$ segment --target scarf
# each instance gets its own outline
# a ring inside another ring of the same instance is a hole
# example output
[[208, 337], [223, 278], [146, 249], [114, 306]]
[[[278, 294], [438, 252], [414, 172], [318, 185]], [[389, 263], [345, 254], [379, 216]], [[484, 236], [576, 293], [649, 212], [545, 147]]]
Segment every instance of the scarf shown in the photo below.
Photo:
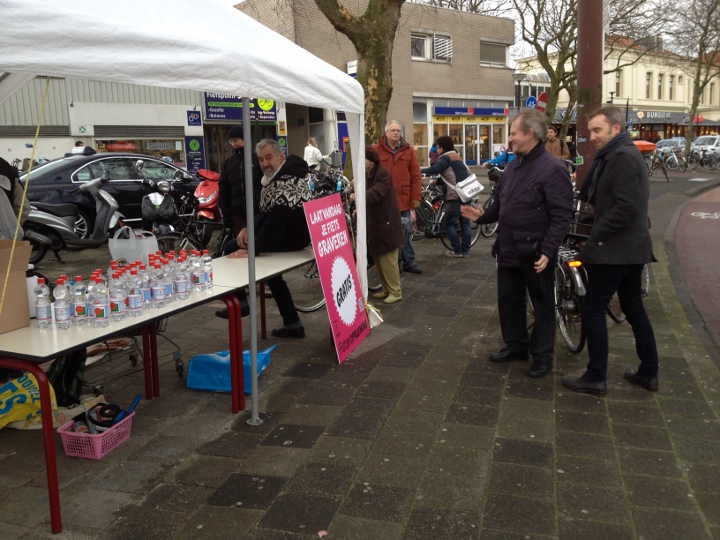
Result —
[[594, 203], [594, 197], [598, 179], [602, 172], [604, 166], [605, 158], [612, 150], [624, 143], [631, 140], [628, 132], [624, 132], [615, 136], [611, 141], [598, 151], [582, 186], [579, 197], [583, 202]]

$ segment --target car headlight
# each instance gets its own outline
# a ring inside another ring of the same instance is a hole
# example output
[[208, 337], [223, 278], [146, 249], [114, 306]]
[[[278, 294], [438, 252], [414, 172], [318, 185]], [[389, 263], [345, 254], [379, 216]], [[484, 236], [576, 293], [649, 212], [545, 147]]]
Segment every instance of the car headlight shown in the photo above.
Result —
[[202, 205], [207, 204], [214, 200], [217, 196], [217, 192], [213, 192], [207, 197], [202, 197], [198, 198], [198, 203]]

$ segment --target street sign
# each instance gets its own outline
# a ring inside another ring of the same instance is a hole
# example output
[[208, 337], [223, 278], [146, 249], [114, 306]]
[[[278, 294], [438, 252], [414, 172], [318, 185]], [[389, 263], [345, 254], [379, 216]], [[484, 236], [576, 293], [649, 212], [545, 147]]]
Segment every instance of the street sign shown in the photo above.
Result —
[[525, 102], [525, 106], [528, 108], [536, 108], [537, 103], [537, 99], [533, 96], [529, 96]]
[[542, 92], [538, 97], [537, 102], [536, 109], [542, 112], [545, 112], [548, 102], [549, 97], [547, 93], [546, 92]]
[[633, 125], [633, 119], [629, 119], [628, 122], [627, 127], [628, 129], [632, 129]]

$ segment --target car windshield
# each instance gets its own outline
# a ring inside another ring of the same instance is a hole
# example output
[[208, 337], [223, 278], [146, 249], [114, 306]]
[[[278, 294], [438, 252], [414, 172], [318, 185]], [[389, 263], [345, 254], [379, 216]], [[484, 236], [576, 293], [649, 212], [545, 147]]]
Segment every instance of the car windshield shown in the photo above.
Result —
[[[61, 158], [38, 166], [34, 166], [31, 172], [31, 179], [33, 175], [42, 173], [43, 175], [47, 174], [51, 174], [55, 172], [64, 168], [68, 164], [68, 160], [73, 158]], [[27, 176], [27, 173], [20, 175], [20, 181], [24, 182]]]
[[710, 146], [714, 144], [717, 138], [718, 137], [711, 136], [707, 136], [705, 137], [699, 137], [699, 138], [695, 140], [695, 145], [702, 146], [706, 146], [704, 145]]

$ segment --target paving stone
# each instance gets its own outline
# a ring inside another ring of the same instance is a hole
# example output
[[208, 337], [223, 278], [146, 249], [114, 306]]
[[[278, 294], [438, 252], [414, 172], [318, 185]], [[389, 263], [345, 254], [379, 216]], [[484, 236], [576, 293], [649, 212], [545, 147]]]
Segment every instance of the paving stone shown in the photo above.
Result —
[[435, 394], [428, 392], [419, 390], [413, 387], [405, 391], [396, 405], [395, 410], [405, 409], [412, 411], [417, 411], [435, 413], [445, 415], [452, 401], [452, 395], [447, 393]]
[[284, 393], [280, 394], [276, 393], [264, 393], [260, 388], [259, 406], [263, 411], [285, 412], [298, 402], [301, 398], [304, 399], [303, 394], [296, 394]]
[[363, 384], [369, 382], [378, 382], [376, 381], [399, 383], [403, 384], [404, 386], [411, 382], [417, 373], [417, 369], [413, 368], [395, 367], [392, 366], [378, 365], [370, 373], [365, 380]]
[[88, 489], [74, 496], [70, 501], [66, 501], [62, 517], [64, 523], [101, 528], [105, 528], [115, 521], [114, 512], [118, 509], [133, 501], [133, 495], [128, 493], [106, 491], [95, 489]]
[[629, 514], [622, 491], [613, 489], [607, 489], [595, 487], [565, 484], [558, 484], [557, 491], [558, 516], [567, 519], [578, 519], [599, 520], [614, 523], [629, 523]]
[[502, 372], [496, 373], [472, 370], [466, 368], [466, 369], [459, 383], [461, 385], [494, 388], [500, 387], [506, 382], [507, 374]]
[[427, 460], [424, 456], [416, 458], [379, 454], [374, 452], [369, 454], [363, 467], [358, 474], [358, 480], [372, 484], [380, 483], [395, 486], [411, 488], [416, 488], [419, 486], [421, 479], [426, 467]]
[[174, 468], [167, 474], [163, 480], [167, 483], [180, 483], [215, 488], [221, 486], [231, 474], [235, 472], [240, 463], [240, 460], [229, 458], [199, 455], [194, 454], [178, 466]]
[[304, 493], [324, 497], [330, 497], [338, 500], [348, 491], [356, 472], [356, 468], [339, 463], [307, 463], [299, 467], [285, 488], [286, 491]]
[[711, 538], [706, 530], [701, 517], [698, 513], [682, 512], [665, 509], [633, 508], [632, 512], [635, 529], [638, 538], [651, 538], [655, 540], [674, 540], [683, 539], [704, 540]]
[[13, 490], [12, 496], [4, 497], [0, 506], [0, 522], [13, 525], [32, 527], [43, 520], [47, 515], [49, 518], [48, 499], [47, 487], [36, 487], [22, 486]]
[[492, 493], [500, 493], [549, 500], [554, 499], [554, 476], [552, 470], [548, 468], [531, 467], [505, 463], [493, 463], [488, 482], [488, 490]]
[[27, 527], [4, 523], [0, 523], [0, 538], [9, 540], [13, 540], [21, 538], [28, 538], [31, 529]]
[[533, 535], [541, 534], [555, 535], [555, 506], [553, 502], [548, 502], [535, 499], [491, 492], [488, 496], [484, 512], [483, 527], [505, 531], [509, 531], [522, 534]]
[[321, 530], [327, 530], [338, 507], [339, 503], [330, 498], [311, 496], [306, 494], [286, 493], [276, 498], [272, 505], [259, 523], [260, 527], [293, 532], [308, 532], [316, 534]]
[[177, 537], [177, 532], [182, 525], [182, 520], [178, 520], [174, 522], [170, 523], [164, 521], [156, 520], [141, 521], [127, 518], [120, 518], [110, 527], [103, 533], [103, 538], [109, 540], [146, 540], [150, 538], [157, 540], [173, 539]]
[[679, 416], [689, 418], [711, 419], [714, 420], [715, 416], [712, 410], [707, 404], [702, 402], [685, 400], [670, 398], [665, 399], [659, 396], [658, 402], [664, 415], [669, 416]]
[[263, 439], [263, 435], [243, 432], [229, 432], [221, 434], [221, 436], [198, 447], [196, 452], [204, 455], [237, 458], [242, 458], [252, 449], [256, 447]]
[[606, 400], [587, 394], [582, 394], [565, 389], [556, 393], [554, 406], [556, 410], [568, 410], [580, 412], [586, 412], [594, 414], [604, 414], [606, 411]]
[[425, 457], [430, 454], [435, 438], [433, 434], [419, 432], [397, 431], [386, 429], [381, 432], [376, 441], [374, 447], [374, 451], [384, 454], [412, 457]]
[[402, 537], [403, 525], [386, 521], [380, 521], [356, 517], [352, 517], [339, 514], [333, 520], [332, 524], [328, 532], [328, 538], [336, 538], [346, 540], [398, 540]]
[[149, 461], [164, 464], [172, 464], [187, 457], [197, 448], [203, 444], [203, 440], [199, 439], [180, 437], [173, 437], [158, 435], [129, 456], [129, 460]]
[[474, 511], [481, 507], [483, 502], [486, 483], [486, 478], [463, 476], [454, 476], [444, 473], [437, 473], [429, 472], [424, 475], [416, 499], [416, 504], [433, 507], [451, 508], [458, 510], [469, 510]]
[[326, 435], [322, 435], [311, 450], [310, 459], [315, 462], [332, 463], [337, 463], [357, 468], [363, 463], [372, 445], [371, 441], [348, 438], [334, 437]]
[[489, 463], [489, 454], [487, 451], [470, 448], [437, 444], [433, 447], [427, 467], [428, 472], [447, 474], [458, 476], [466, 476], [475, 478], [487, 476]]
[[714, 493], [720, 493], [720, 466], [696, 463], [690, 463], [686, 465], [687, 474], [691, 485], [695, 491]]
[[676, 436], [699, 439], [720, 440], [720, 422], [715, 420], [688, 418], [681, 419], [669, 418], [667, 421], [667, 427], [672, 436]]
[[494, 407], [485, 407], [468, 405], [454, 404], [450, 406], [444, 421], [450, 423], [467, 424], [481, 426], [496, 426], [498, 422], [498, 417], [499, 409]]
[[309, 456], [309, 450], [300, 448], [286, 447], [260, 446], [250, 451], [243, 459], [238, 462], [237, 472], [270, 476], [291, 477], [299, 466]]
[[618, 448], [618, 455], [621, 466], [625, 473], [646, 475], [660, 477], [673, 477], [678, 478], [682, 476], [682, 472], [676, 457], [675, 453], [624, 447]]
[[490, 407], [499, 407], [503, 391], [501, 386], [494, 388], [487, 388], [472, 386], [459, 385], [452, 399], [454, 403]]
[[310, 392], [302, 398], [301, 403], [336, 406], [345, 406], [355, 393], [355, 388], [351, 387], [325, 387], [325, 385], [321, 391]]
[[259, 511], [245, 509], [241, 507], [226, 508], [207, 506], [201, 506], [187, 522], [182, 529], [178, 531], [176, 538], [180, 540], [197, 540], [201, 538], [209, 538], [221, 540], [233, 540], [245, 537], [261, 518], [263, 513]]
[[224, 483], [211, 494], [207, 501], [207, 505], [212, 506], [239, 507], [252, 510], [267, 510], [287, 482], [288, 478], [232, 473]]
[[489, 450], [493, 448], [495, 436], [495, 430], [489, 427], [485, 427], [462, 424], [443, 423], [440, 430], [437, 435], [436, 439], [437, 443], [444, 445]]
[[[282, 394], [296, 394], [300, 397], [312, 392], [318, 391], [318, 387], [321, 379], [313, 377], [288, 377], [284, 376], [279, 378], [277, 385], [273, 388], [275, 393]], [[321, 366], [321, 371], [327, 371], [327, 366]]]
[[477, 512], [428, 507], [416, 506], [412, 512], [408, 522], [404, 537], [409, 540], [435, 540], [442, 537], [456, 539], [476, 539], [478, 536], [481, 519]]
[[714, 527], [720, 527], [720, 495], [715, 493], [697, 493], [696, 497], [705, 517], [710, 525]]
[[[540, 420], [534, 416], [521, 413], [515, 413], [502, 406], [500, 418], [498, 422], [497, 432], [499, 436], [504, 437], [551, 442], [555, 431], [553, 422]], [[531, 400], [535, 403], [543, 403], [537, 400]]]
[[527, 382], [509, 381], [505, 388], [505, 392], [504, 395], [508, 397], [519, 398], [548, 401], [552, 400], [554, 396], [554, 388], [547, 384], [532, 382]]
[[555, 540], [555, 535], [542, 535], [534, 534], [531, 536], [527, 534], [519, 533], [514, 533], [507, 531], [500, 531], [483, 528], [480, 533], [480, 540], [526, 540], [531, 537], [534, 540]]
[[694, 463], [720, 464], [720, 441], [711, 441], [676, 437], [673, 439], [676, 451], [681, 460], [688, 461]]
[[564, 432], [559, 432], [556, 436], [556, 450], [559, 454], [590, 457], [595, 457], [603, 459], [613, 459], [615, 455], [615, 450], [612, 438], [591, 434]]
[[[490, 362], [487, 355], [484, 354], [479, 357], [473, 357], [468, 363], [466, 367], [466, 372], [471, 372], [471, 371], [504, 375], [507, 377], [510, 369], [510, 363], [504, 363]], [[500, 383], [506, 379], [499, 379]], [[498, 345], [498, 350], [502, 346]]]
[[664, 421], [659, 409], [657, 407], [622, 403], [608, 403], [608, 409], [613, 423], [622, 424], [632, 424], [653, 427], [664, 427]]
[[145, 505], [141, 502], [142, 505], [127, 505], [117, 510], [114, 514], [118, 520], [128, 520], [144, 522], [155, 522], [167, 524], [174, 524], [184, 519], [185, 515], [180, 508], [176, 511], [160, 509], [149, 505]]
[[686, 511], [693, 511], [697, 508], [692, 494], [688, 485], [683, 479], [657, 478], [644, 476], [624, 475], [624, 481], [630, 504], [640, 507], [665, 508]]
[[99, 479], [93, 483], [93, 487], [100, 490], [131, 493], [142, 493], [149, 491], [150, 487], [160, 480], [166, 469], [165, 467], [159, 464], [147, 462], [135, 462], [130, 461], [121, 463], [110, 469]]
[[252, 434], [253, 435], [265, 435], [271, 432], [277, 425], [281, 423], [284, 413], [277, 411], [261, 411], [258, 418], [263, 422], [258, 425], [254, 425], [248, 424], [248, 420], [252, 417], [250, 411], [242, 411], [236, 415], [236, 419], [231, 426], [232, 431]]
[[558, 536], [559, 540], [575, 540], [579, 539], [588, 540], [631, 540], [634, 538], [632, 529], [630, 525], [626, 525], [594, 521], [576, 520], [558, 519], [559, 534]]
[[400, 398], [405, 390], [406, 386], [403, 382], [396, 382], [376, 380], [371, 380], [370, 377], [357, 389], [356, 395], [358, 396], [396, 401]]
[[540, 467], [552, 467], [553, 463], [553, 447], [551, 444], [537, 441], [521, 440], [506, 438], [496, 438], [492, 458], [492, 462], [501, 462]]
[[325, 427], [319, 426], [284, 424], [280, 424], [259, 443], [263, 446], [274, 446], [292, 448], [311, 448], [323, 432]]
[[591, 414], [582, 412], [564, 411], [558, 411], [556, 415], [556, 429], [563, 431], [567, 431], [596, 434], [606, 436], [610, 435], [607, 415]]
[[344, 408], [330, 427], [326, 430], [326, 434], [338, 437], [349, 437], [375, 440], [393, 410], [393, 401], [358, 397], [354, 397]]
[[372, 484], [368, 482], [357, 482], [349, 493], [340, 509], [340, 514], [377, 520], [404, 523], [410, 511], [414, 496], [414, 490], [400, 487], [377, 484]]
[[300, 403], [294, 405], [286, 411], [283, 417], [283, 424], [294, 424], [320, 426], [326, 426], [330, 425], [341, 411], [343, 407], [324, 405]]
[[178, 484], [161, 484], [146, 497], [142, 504], [155, 509], [168, 511], [189, 513], [202, 504], [205, 504], [208, 499], [213, 493], [213, 489], [203, 487]]
[[423, 351], [416, 352], [411, 350], [406, 351], [392, 350], [379, 362], [379, 365], [384, 366], [402, 368], [418, 368], [423, 362], [428, 352], [428, 348], [424, 347]]
[[332, 366], [327, 364], [318, 364], [303, 362], [301, 362], [286, 371], [283, 375], [286, 377], [290, 377], [312, 379], [323, 379], [327, 373], [331, 370]]
[[443, 415], [435, 413], [423, 412], [404, 410], [395, 410], [386, 423], [385, 429], [392, 430], [398, 430], [419, 432], [433, 435], [437, 433], [443, 420]]
[[584, 485], [607, 488], [621, 488], [621, 477], [615, 460], [559, 455], [556, 463], [557, 481], [561, 483]]

